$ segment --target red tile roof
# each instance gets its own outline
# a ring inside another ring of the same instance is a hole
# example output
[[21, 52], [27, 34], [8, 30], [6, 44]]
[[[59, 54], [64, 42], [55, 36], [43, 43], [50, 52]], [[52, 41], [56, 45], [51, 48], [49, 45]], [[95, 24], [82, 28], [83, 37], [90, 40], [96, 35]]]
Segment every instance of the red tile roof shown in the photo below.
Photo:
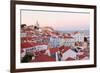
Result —
[[45, 62], [52, 61], [56, 61], [56, 59], [52, 57], [45, 55], [41, 54], [43, 55], [38, 56], [33, 60], [30, 62]]
[[51, 55], [52, 54], [56, 53], [59, 49], [60, 48], [51, 48], [50, 51]]
[[71, 48], [66, 46], [62, 46], [59, 48], [52, 48], [50, 49], [50, 53], [53, 54], [57, 52], [57, 51], [61, 51], [63, 53], [70, 49]]
[[24, 49], [22, 48], [27, 48], [32, 47], [38, 45], [35, 43], [31, 43], [25, 42], [27, 43], [21, 43], [21, 48]]
[[62, 46], [59, 48], [62, 53], [63, 53], [70, 49], [70, 47], [66, 46]]
[[22, 49], [25, 48], [23, 49], [33, 47], [41, 45], [49, 45], [47, 44], [43, 44], [31, 42], [24, 42], [26, 43], [21, 43], [21, 47]]

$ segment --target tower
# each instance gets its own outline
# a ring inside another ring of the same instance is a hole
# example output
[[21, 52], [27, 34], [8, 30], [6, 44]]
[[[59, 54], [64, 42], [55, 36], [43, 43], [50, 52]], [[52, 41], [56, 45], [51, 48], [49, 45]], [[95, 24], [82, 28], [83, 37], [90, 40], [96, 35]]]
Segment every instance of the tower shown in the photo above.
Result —
[[39, 24], [37, 19], [36, 24], [36, 26], [39, 27]]
[[39, 29], [39, 24], [37, 20], [36, 23], [34, 27], [34, 29]]

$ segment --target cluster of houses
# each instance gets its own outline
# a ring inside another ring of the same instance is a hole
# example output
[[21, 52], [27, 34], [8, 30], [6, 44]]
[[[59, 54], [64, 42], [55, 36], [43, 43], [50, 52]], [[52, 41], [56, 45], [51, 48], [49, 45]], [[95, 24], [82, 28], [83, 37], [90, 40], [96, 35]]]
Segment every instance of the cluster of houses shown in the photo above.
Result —
[[27, 26], [26, 24], [22, 24], [21, 27], [21, 62], [37, 62], [54, 61], [65, 61], [74, 60], [89, 59], [89, 34], [88, 34], [84, 32], [77, 32], [79, 31], [75, 32], [67, 33], [59, 32], [55, 30], [51, 27], [46, 26], [44, 27], [39, 27], [39, 23], [37, 21], [35, 25], [31, 25]]

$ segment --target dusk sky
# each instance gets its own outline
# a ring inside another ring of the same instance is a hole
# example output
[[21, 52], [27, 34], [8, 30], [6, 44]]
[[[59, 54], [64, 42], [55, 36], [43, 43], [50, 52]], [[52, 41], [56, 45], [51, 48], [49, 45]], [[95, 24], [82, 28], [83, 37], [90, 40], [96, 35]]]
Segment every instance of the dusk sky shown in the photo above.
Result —
[[88, 13], [81, 13], [67, 12], [59, 12], [45, 11], [28, 11], [22, 10], [21, 13], [21, 24], [33, 25], [36, 24], [37, 20], [40, 25], [40, 27], [48, 26], [52, 27], [56, 30], [68, 31], [81, 30], [89, 30], [90, 20], [90, 14]]

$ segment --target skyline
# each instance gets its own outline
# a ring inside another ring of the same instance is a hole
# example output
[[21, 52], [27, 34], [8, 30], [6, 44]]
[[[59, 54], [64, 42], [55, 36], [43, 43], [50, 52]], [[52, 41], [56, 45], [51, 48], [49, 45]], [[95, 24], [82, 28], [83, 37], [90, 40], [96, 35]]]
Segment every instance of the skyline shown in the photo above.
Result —
[[74, 12], [76, 13], [72, 12], [74, 13], [68, 12], [57, 12], [47, 11], [49, 12], [41, 11], [28, 11], [22, 10], [21, 13], [21, 24], [34, 25], [35, 25], [37, 21], [38, 21], [38, 22], [41, 28], [42, 27], [48, 26], [54, 28], [56, 30], [67, 31], [65, 30], [69, 31], [72, 30], [70, 31], [79, 30], [89, 30], [90, 22], [90, 17], [89, 13], [78, 13]]

